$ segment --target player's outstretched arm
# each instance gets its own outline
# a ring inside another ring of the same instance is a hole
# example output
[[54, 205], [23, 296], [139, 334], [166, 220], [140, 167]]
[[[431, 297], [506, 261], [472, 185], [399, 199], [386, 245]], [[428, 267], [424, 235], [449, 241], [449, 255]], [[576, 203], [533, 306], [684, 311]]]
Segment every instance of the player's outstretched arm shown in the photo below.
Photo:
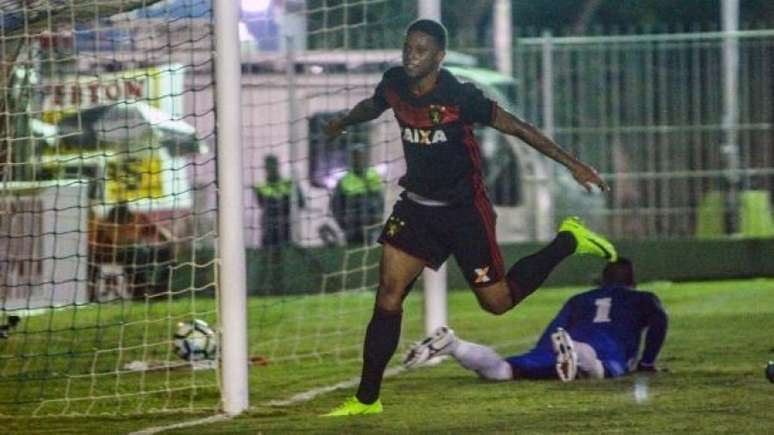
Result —
[[568, 168], [576, 181], [590, 192], [594, 184], [604, 192], [610, 189], [594, 168], [577, 159], [562, 148], [532, 125], [499, 107], [497, 107], [491, 126], [501, 132], [521, 138], [529, 145], [538, 151]]
[[340, 118], [335, 119], [328, 123], [325, 128], [325, 132], [330, 139], [332, 139], [346, 133], [347, 126], [366, 122], [378, 118], [384, 112], [384, 108], [375, 102], [373, 98], [368, 98], [361, 101], [346, 115]]

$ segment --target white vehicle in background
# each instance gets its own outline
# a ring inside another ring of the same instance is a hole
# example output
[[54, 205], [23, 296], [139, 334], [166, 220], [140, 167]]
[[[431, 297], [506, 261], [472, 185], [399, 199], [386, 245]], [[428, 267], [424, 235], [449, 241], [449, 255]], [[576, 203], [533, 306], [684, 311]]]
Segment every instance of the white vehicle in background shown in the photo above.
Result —
[[[192, 189], [185, 170], [192, 158], [207, 151], [206, 145], [199, 141], [196, 128], [181, 120], [183, 103], [182, 92], [185, 69], [179, 65], [162, 66], [91, 75], [86, 73], [47, 79], [42, 106], [44, 123], [36, 121], [51, 131], [29, 157], [38, 169], [37, 179], [86, 179], [90, 181], [89, 194], [90, 210], [94, 217], [102, 217], [118, 203], [125, 203], [132, 209], [148, 213], [169, 223], [190, 214], [193, 206]], [[190, 228], [171, 228], [182, 237]]]

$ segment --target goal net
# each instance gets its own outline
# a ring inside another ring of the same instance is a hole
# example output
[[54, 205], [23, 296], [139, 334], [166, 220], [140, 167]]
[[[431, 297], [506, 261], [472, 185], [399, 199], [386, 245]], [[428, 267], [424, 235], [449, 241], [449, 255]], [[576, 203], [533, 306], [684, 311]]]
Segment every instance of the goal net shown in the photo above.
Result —
[[212, 13], [209, 2], [158, 2], [154, 0], [67, 1], [63, 0], [0, 0], [0, 288], [0, 415], [122, 413], [219, 407], [217, 365], [211, 361], [185, 361], [177, 355], [174, 338], [179, 323], [199, 319], [217, 328], [215, 289], [215, 219], [214, 134]]
[[[184, 360], [179, 355], [211, 355], [211, 343], [197, 352], [199, 339], [177, 335], [179, 324], [199, 319], [219, 332], [217, 274], [218, 176], [215, 166], [217, 155], [213, 2], [205, 0], [107, 0], [68, 1], [0, 0], [0, 93], [0, 249], [0, 400], [0, 415], [115, 414], [220, 408], [218, 359]], [[252, 403], [265, 403], [358, 375], [364, 329], [372, 312], [380, 251], [374, 241], [389, 206], [396, 196], [396, 178], [403, 171], [399, 137], [387, 118], [351, 131], [344, 139], [331, 143], [322, 136], [323, 124], [371, 93], [385, 68], [398, 62], [401, 31], [417, 12], [412, 2], [362, 1], [243, 1], [240, 31], [243, 77], [243, 167], [245, 211]], [[368, 213], [352, 214], [350, 192], [334, 193], [358, 149], [368, 172]], [[412, 314], [406, 327], [412, 339], [422, 333], [419, 314]], [[269, 174], [272, 168], [293, 187], [286, 191]], [[283, 216], [284, 194], [289, 208]]]
[[[208, 328], [178, 328], [179, 324], [201, 319], [218, 335], [223, 319], [218, 319], [218, 181], [242, 170], [245, 232], [250, 400], [255, 405], [285, 403], [300, 394], [346, 383], [360, 374], [363, 335], [373, 308], [381, 249], [375, 240], [400, 191], [396, 181], [405, 171], [400, 133], [389, 111], [377, 121], [351, 128], [343, 138], [332, 141], [324, 137], [324, 124], [372, 94], [387, 67], [399, 64], [404, 29], [418, 14], [415, 0], [376, 0], [242, 1], [240, 28], [243, 166], [216, 172], [218, 150], [213, 3], [208, 0], [118, 0], [54, 1], [0, 0], [0, 46], [2, 50], [0, 128], [0, 245], [10, 252], [0, 263], [0, 415], [130, 413], [221, 408], [218, 358], [187, 361], [178, 355], [211, 355], [211, 342], [196, 350]], [[508, 222], [524, 222], [497, 232], [501, 241], [544, 239], [552, 224], [545, 204], [544, 162], [509, 139], [487, 132], [481, 143], [497, 213]], [[514, 80], [476, 66], [476, 58], [449, 51], [446, 65], [507, 107]], [[421, 291], [415, 290], [405, 303], [401, 352], [424, 334]], [[524, 187], [514, 185], [522, 168], [529, 168]], [[195, 329], [199, 335], [188, 342], [178, 333]]]

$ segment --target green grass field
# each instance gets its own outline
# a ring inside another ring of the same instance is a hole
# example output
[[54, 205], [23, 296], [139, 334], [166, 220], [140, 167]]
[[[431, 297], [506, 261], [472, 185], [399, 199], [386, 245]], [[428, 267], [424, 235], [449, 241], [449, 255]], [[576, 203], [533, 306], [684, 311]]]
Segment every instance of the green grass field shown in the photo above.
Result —
[[[268, 405], [271, 400], [286, 400], [298, 393], [347, 381], [359, 375], [358, 349], [373, 297], [367, 293], [329, 295], [322, 297], [249, 301], [251, 353], [269, 358], [268, 365], [251, 368], [251, 411], [235, 419], [163, 432], [204, 434], [243, 433], [538, 433], [773, 433], [774, 386], [763, 377], [765, 362], [774, 358], [774, 280], [754, 280], [674, 284], [658, 283], [642, 286], [658, 293], [670, 315], [670, 330], [659, 363], [669, 372], [599, 381], [584, 380], [565, 385], [557, 381], [483, 382], [450, 359], [437, 366], [405, 371], [386, 379], [382, 392], [385, 413], [376, 416], [328, 419], [317, 417], [354, 392], [354, 387], [333, 390], [304, 402], [281, 406]], [[91, 412], [89, 416], [18, 417], [18, 408], [10, 405], [18, 390], [34, 384], [37, 396], [48, 391], [53, 398], [67, 390], [71, 397], [81, 397], [57, 377], [48, 386], [44, 376], [0, 385], [0, 415], [0, 424], [10, 433], [124, 433], [211, 416], [218, 399], [213, 372], [193, 372], [189, 370], [132, 376], [105, 375], [108, 382], [98, 382], [86, 372], [73, 377], [89, 381], [71, 388], [114, 397], [91, 403], [91, 408], [53, 406], [51, 412]], [[528, 349], [566, 298], [582, 288], [544, 289], [504, 316], [496, 317], [480, 311], [470, 291], [453, 292], [450, 296], [450, 323], [463, 338], [493, 345], [505, 356]], [[159, 310], [159, 318], [172, 319], [193, 309], [189, 301], [170, 304], [124, 306], [121, 312], [103, 309], [104, 324], [113, 326], [101, 334], [79, 331], [84, 349], [94, 345], [97, 334], [105, 344], [117, 337], [136, 337], [160, 355], [169, 345], [162, 340], [172, 320], [161, 322], [156, 335], [115, 326], [128, 323], [139, 328], [142, 323], [122, 322], [115, 319], [149, 318], [147, 310]], [[402, 350], [422, 335], [420, 292], [408, 298], [403, 333]], [[98, 314], [93, 308], [77, 315], [68, 310], [34, 321], [66, 331], [74, 316], [91, 325]], [[115, 355], [106, 347], [104, 360], [89, 359], [92, 364], [116, 365], [129, 357]], [[195, 313], [211, 314], [212, 302], [197, 301]], [[13, 370], [4, 362], [0, 380]], [[57, 348], [51, 339], [41, 340], [45, 345]], [[282, 333], [299, 339], [277, 339]], [[61, 331], [70, 343], [76, 338]], [[154, 409], [168, 409], [164, 412], [144, 413]], [[157, 337], [158, 347], [148, 337]]]

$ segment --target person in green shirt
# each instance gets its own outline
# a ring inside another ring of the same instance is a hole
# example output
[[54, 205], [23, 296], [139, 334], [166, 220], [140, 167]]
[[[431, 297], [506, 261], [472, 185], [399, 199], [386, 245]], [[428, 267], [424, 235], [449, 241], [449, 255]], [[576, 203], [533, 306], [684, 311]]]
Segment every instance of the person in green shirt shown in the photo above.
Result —
[[[279, 172], [279, 163], [276, 156], [270, 154], [265, 157], [266, 182], [254, 186], [254, 191], [262, 211], [260, 223], [262, 232], [261, 244], [266, 257], [262, 269], [268, 271], [264, 279], [260, 279], [261, 287], [268, 287], [272, 293], [281, 293], [284, 289], [283, 248], [291, 244], [292, 240], [291, 234], [291, 206], [294, 184], [292, 180], [281, 176]], [[304, 197], [298, 187], [296, 196], [299, 208], [305, 207]]]
[[281, 246], [291, 242], [290, 217], [292, 186], [292, 181], [281, 177], [278, 168], [278, 158], [272, 154], [265, 157], [266, 182], [257, 184], [254, 189], [258, 202], [262, 209], [261, 219], [262, 239], [262, 247], [268, 247]]
[[349, 159], [350, 168], [339, 181], [334, 190], [330, 205], [331, 211], [337, 223], [344, 233], [347, 243], [351, 245], [360, 245], [372, 241], [379, 231], [370, 231], [369, 227], [379, 224], [383, 220], [384, 204], [384, 193], [383, 180], [376, 170], [368, 165], [368, 147], [361, 144], [355, 144], [350, 148]]

